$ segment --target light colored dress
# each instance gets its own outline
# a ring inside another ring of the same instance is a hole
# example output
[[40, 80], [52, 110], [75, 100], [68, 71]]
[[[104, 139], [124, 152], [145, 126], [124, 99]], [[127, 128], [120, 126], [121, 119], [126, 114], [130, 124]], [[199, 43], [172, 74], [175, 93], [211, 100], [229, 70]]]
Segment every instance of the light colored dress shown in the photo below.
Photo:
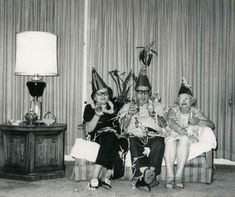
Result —
[[[192, 159], [198, 156], [204, 152], [206, 152], [212, 149], [215, 149], [217, 144], [215, 135], [211, 128], [207, 127], [202, 127], [197, 125], [193, 126], [188, 124], [188, 119], [191, 117], [196, 117], [201, 120], [208, 120], [208, 119], [198, 108], [192, 107], [190, 112], [187, 114], [183, 114], [181, 113], [178, 105], [173, 105], [175, 106], [170, 107], [168, 112], [167, 119], [172, 119], [180, 126], [185, 128], [188, 132], [189, 133], [193, 133], [194, 137], [189, 137], [190, 142], [191, 142], [189, 155], [188, 160]], [[170, 136], [165, 137], [165, 140], [166, 144], [168, 140], [175, 140], [180, 139], [181, 135], [175, 131], [171, 129]], [[168, 129], [170, 129], [169, 126]]]

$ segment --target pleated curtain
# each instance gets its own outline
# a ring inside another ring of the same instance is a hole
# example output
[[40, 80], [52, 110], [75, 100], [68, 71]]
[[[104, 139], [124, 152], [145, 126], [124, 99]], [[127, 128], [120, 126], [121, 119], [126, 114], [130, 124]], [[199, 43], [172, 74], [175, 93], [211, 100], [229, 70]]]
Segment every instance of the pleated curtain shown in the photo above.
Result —
[[84, 6], [85, 4], [83, 0], [0, 0], [0, 22], [1, 26], [0, 31], [0, 86], [1, 90], [0, 97], [0, 104], [1, 108], [0, 121], [4, 123], [11, 119], [24, 120], [24, 116], [29, 109], [32, 98], [29, 93], [26, 83], [31, 77], [15, 76], [14, 72], [15, 66], [15, 61], [16, 33], [24, 31], [45, 31], [58, 35], [58, 67], [59, 77], [44, 77], [43, 79], [46, 83], [46, 87], [43, 96], [39, 98], [43, 103], [42, 110], [44, 115], [48, 110], [55, 114], [57, 123], [67, 123], [67, 130], [65, 136], [65, 154], [69, 153], [77, 135], [77, 125], [81, 123], [82, 115], [82, 87], [83, 75], [84, 27]]
[[216, 125], [215, 133], [218, 141], [218, 146], [215, 153], [217, 158], [223, 158], [235, 160], [235, 118], [234, 114], [235, 108], [235, 84], [234, 80], [235, 72], [235, 20], [235, 1], [231, 0], [117, 0], [89, 0], [88, 40], [89, 54], [88, 67], [94, 66], [101, 73], [103, 78], [115, 91], [115, 85], [107, 72], [116, 68], [121, 72], [128, 73], [131, 69], [138, 75], [140, 64], [138, 58], [139, 50], [135, 48], [138, 46], [144, 46], [153, 41], [155, 42], [152, 48], [158, 52], [158, 56], [154, 56], [152, 63], [148, 69], [148, 75], [153, 87], [153, 92], [157, 92], [161, 96], [163, 105], [168, 106], [174, 104], [183, 76], [191, 84], [193, 93], [197, 100], [197, 105]]
[[[0, 103], [2, 111], [0, 115], [0, 121], [5, 122], [9, 119], [21, 119], [28, 109], [30, 97], [25, 84], [28, 79], [14, 76], [15, 52], [15, 32], [30, 30], [47, 31], [58, 35], [58, 45], [59, 77], [45, 78], [47, 85], [42, 99], [44, 111], [53, 111], [57, 117], [57, 122], [65, 122], [68, 126], [65, 143], [68, 155], [77, 135], [77, 124], [81, 123], [84, 101], [91, 102], [90, 96], [91, 92], [91, 70], [93, 66], [108, 85], [117, 93], [115, 84], [108, 72], [115, 69], [127, 73], [132, 70], [137, 76], [140, 68], [140, 63], [138, 59], [139, 50], [136, 46], [145, 46], [150, 42], [155, 41], [153, 48], [157, 53], [148, 69], [148, 73], [154, 92], [158, 92], [162, 99], [162, 103], [166, 106], [174, 104], [181, 82], [182, 77], [186, 78], [191, 85], [194, 95], [197, 99], [197, 105], [216, 125], [215, 133], [218, 141], [218, 146], [215, 153], [217, 158], [235, 160], [235, 81], [235, 4], [235, 0], [0, 0], [0, 76], [0, 86], [2, 90], [0, 94]], [[129, 96], [133, 95], [132, 89]]]

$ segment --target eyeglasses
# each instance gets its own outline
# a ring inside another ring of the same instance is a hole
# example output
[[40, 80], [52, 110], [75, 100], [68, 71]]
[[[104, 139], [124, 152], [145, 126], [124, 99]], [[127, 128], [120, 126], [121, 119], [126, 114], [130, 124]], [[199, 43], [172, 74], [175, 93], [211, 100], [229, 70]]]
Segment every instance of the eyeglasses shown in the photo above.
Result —
[[101, 96], [108, 96], [109, 95], [107, 91], [103, 92], [96, 92], [96, 95]]
[[188, 101], [191, 100], [191, 97], [178, 97], [178, 100], [184, 100]]
[[150, 92], [148, 90], [142, 91], [144, 90], [137, 90], [137, 94], [144, 95], [149, 95]]

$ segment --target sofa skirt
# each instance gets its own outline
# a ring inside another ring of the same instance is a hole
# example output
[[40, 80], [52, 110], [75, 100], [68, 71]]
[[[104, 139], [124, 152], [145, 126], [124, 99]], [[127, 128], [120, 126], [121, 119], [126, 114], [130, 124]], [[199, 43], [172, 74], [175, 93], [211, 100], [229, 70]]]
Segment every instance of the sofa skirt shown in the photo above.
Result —
[[[204, 153], [199, 156], [187, 162], [184, 171], [184, 177], [183, 177], [185, 182], [190, 182], [205, 183], [209, 184], [212, 182], [213, 178], [213, 167], [212, 162], [208, 160], [205, 153]], [[83, 159], [76, 159], [75, 162], [72, 175], [71, 178], [77, 181], [81, 181], [88, 180], [90, 179], [94, 164], [94, 163], [87, 161]], [[133, 176], [133, 171], [131, 166], [125, 166], [125, 171], [124, 176], [119, 179], [132, 180]], [[166, 168], [164, 164], [161, 169], [161, 174], [157, 178], [161, 181], [165, 181], [166, 179]]]

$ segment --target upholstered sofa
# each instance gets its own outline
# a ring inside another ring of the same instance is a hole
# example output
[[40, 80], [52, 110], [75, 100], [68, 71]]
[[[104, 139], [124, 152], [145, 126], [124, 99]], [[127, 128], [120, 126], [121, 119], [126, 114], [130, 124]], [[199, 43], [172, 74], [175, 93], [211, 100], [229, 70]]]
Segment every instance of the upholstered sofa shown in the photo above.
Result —
[[[210, 150], [210, 151], [202, 154], [195, 158], [188, 161], [185, 168], [184, 173], [184, 181], [186, 182], [190, 182], [205, 183], [210, 184], [213, 180], [213, 150]], [[77, 181], [85, 180], [89, 180], [90, 179], [93, 166], [93, 163], [87, 161], [83, 159], [75, 159], [75, 161], [71, 178]], [[124, 177], [121, 179], [132, 180], [133, 175], [132, 173], [132, 169], [131, 165], [127, 165], [126, 164], [125, 169]], [[86, 133], [84, 125], [79, 125], [78, 128], [78, 133], [77, 137], [82, 138], [86, 137]], [[161, 182], [162, 181], [166, 180], [166, 168], [164, 164], [162, 167], [162, 171], [158, 178]], [[126, 159], [130, 159], [130, 157], [126, 157]], [[126, 161], [126, 163], [130, 163], [130, 161]]]

